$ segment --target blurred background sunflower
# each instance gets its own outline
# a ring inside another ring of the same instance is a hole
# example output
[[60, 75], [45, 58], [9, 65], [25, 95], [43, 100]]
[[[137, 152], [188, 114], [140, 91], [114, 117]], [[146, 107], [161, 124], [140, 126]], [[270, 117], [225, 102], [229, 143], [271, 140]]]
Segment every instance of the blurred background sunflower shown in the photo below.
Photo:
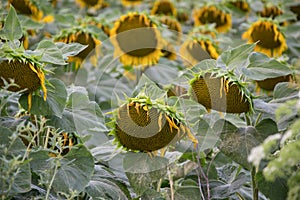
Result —
[[150, 18], [143, 14], [135, 12], [133, 13], [131, 12], [127, 14], [122, 16], [115, 22], [113, 27], [110, 32], [110, 39], [115, 48], [114, 53], [114, 57], [119, 58], [121, 63], [127, 65], [140, 66], [138, 65], [147, 66], [152, 65], [157, 63], [161, 55], [161, 50], [162, 46], [161, 41], [161, 35], [157, 27]]

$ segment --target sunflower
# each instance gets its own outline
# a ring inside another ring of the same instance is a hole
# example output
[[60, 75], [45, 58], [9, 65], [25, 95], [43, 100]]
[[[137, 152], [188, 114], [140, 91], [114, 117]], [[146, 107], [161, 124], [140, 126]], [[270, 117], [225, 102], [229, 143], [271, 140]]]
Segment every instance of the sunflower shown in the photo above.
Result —
[[251, 43], [258, 42], [256, 46], [255, 47], [255, 51], [259, 52], [264, 53], [270, 57], [272, 57], [281, 56], [284, 51], [288, 48], [283, 34], [280, 31], [277, 25], [271, 20], [265, 20], [261, 19], [252, 24], [249, 29], [245, 32], [243, 33], [242, 38], [244, 39], [248, 39], [248, 43]]
[[191, 80], [191, 91], [194, 95], [196, 100], [205, 107], [209, 110], [211, 109], [216, 110], [221, 112], [234, 113], [239, 113], [248, 112], [253, 110], [252, 99], [251, 93], [240, 83], [238, 79], [231, 75], [227, 74], [220, 75], [216, 74], [206, 73], [200, 73], [195, 75], [195, 78]]
[[295, 15], [296, 13], [297, 20], [300, 21], [300, 3], [296, 4], [294, 4], [289, 7], [290, 11], [292, 11]]
[[119, 145], [128, 150], [147, 152], [151, 152], [159, 150], [180, 139], [186, 134], [196, 145], [197, 141], [187, 127], [181, 115], [175, 112], [168, 106], [152, 100], [139, 97], [137, 98], [130, 98], [128, 102], [119, 107], [115, 112], [114, 130], [110, 133], [115, 136], [115, 140]]
[[293, 76], [291, 75], [287, 75], [285, 76], [281, 76], [272, 78], [268, 78], [263, 80], [257, 81], [256, 82], [259, 88], [261, 88], [265, 90], [271, 91], [275, 88], [276, 84], [280, 83], [281, 82], [292, 82], [293, 80]]
[[172, 35], [176, 36], [174, 40], [179, 42], [181, 37], [182, 31], [181, 25], [177, 20], [176, 18], [169, 16], [161, 16], [163, 17], [159, 17], [161, 18], [159, 19], [162, 24], [166, 25], [168, 29], [172, 31]]
[[250, 12], [250, 10], [251, 10], [248, 2], [244, 0], [232, 0], [234, 1], [230, 1], [230, 4], [237, 8], [243, 12], [246, 13]]
[[165, 40], [162, 40], [162, 42], [163, 46], [161, 50], [162, 56], [170, 60], [175, 60], [176, 58], [176, 52], [172, 44], [169, 42]]
[[133, 66], [141, 65], [145, 66], [155, 64], [157, 63], [161, 55], [161, 50], [162, 46], [160, 33], [153, 22], [146, 15], [137, 13], [129, 13], [126, 15], [121, 16], [119, 20], [116, 21], [113, 27], [110, 32], [110, 39], [115, 48], [114, 55], [115, 57], [119, 57], [121, 63], [125, 65], [135, 65]]
[[40, 63], [34, 61], [26, 58], [18, 59], [16, 58], [11, 60], [7, 59], [0, 61], [0, 77], [2, 78], [0, 81], [0, 88], [5, 86], [3, 79], [9, 83], [13, 80], [14, 85], [10, 86], [7, 88], [9, 91], [16, 92], [20, 91], [23, 93], [28, 93], [28, 111], [31, 107], [31, 101], [32, 93], [42, 87], [44, 101], [47, 97], [47, 90], [45, 86], [45, 77], [44, 72]]
[[258, 12], [259, 16], [266, 18], [270, 18], [274, 19], [275, 17], [283, 14], [283, 11], [278, 7], [274, 5], [270, 6], [265, 6], [263, 10]]
[[101, 8], [102, 6], [103, 0], [76, 0], [76, 3], [80, 6], [78, 7], [84, 8], [86, 7], [95, 9], [96, 10]]
[[216, 45], [212, 41], [209, 37], [194, 37], [186, 40], [181, 46], [179, 51], [180, 55], [184, 60], [186, 66], [191, 66], [195, 65], [201, 61], [205, 59], [211, 59], [209, 58], [215, 59], [219, 56], [218, 49]]
[[167, 0], [156, 0], [151, 10], [151, 15], [169, 15], [176, 16], [177, 12], [177, 11], [174, 5], [171, 1]]
[[74, 42], [79, 43], [84, 45], [88, 45], [87, 48], [86, 48], [76, 55], [74, 56], [69, 57], [68, 62], [74, 62], [75, 64], [75, 69], [78, 69], [85, 58], [87, 58], [91, 52], [95, 49], [95, 53], [92, 54], [90, 58], [91, 63], [95, 66], [97, 65], [97, 57], [99, 54], [99, 50], [98, 45], [100, 45], [101, 41], [97, 39], [94, 35], [86, 30], [80, 28], [76, 26], [73, 30], [69, 31], [69, 29], [63, 30], [61, 35], [57, 36], [55, 39], [56, 42], [72, 43]]
[[215, 5], [211, 5], [209, 6], [205, 6], [199, 9], [195, 9], [193, 13], [193, 17], [195, 26], [203, 25], [206, 24], [210, 24], [214, 23], [215, 25], [216, 30], [219, 32], [226, 32], [231, 28], [232, 24], [231, 19], [231, 15], [228, 13], [223, 12], [223, 11], [216, 6]]
[[45, 17], [43, 12], [34, 1], [30, 0], [9, 0], [9, 2], [16, 10], [25, 15], [26, 15], [30, 16], [33, 20], [38, 21], [44, 21], [42, 22], [48, 23], [52, 22], [54, 19], [55, 18], [51, 15], [46, 16]]
[[144, 1], [142, 0], [121, 0], [122, 5], [125, 6], [135, 6], [139, 5]]

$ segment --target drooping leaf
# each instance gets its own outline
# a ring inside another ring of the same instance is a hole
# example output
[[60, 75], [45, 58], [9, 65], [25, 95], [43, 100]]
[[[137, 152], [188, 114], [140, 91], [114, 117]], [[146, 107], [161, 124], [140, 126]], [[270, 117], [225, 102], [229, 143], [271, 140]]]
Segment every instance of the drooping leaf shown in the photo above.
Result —
[[[35, 93], [32, 97], [32, 106], [30, 112], [33, 114], [46, 116], [47, 115], [54, 115], [60, 117], [62, 116], [62, 113], [66, 104], [67, 94], [67, 92], [65, 86], [63, 82], [57, 79], [50, 79], [49, 82], [52, 85], [46, 85], [47, 89], [47, 98], [45, 102], [43, 98], [41, 95], [35, 95]], [[20, 97], [19, 102], [24, 109], [28, 110], [28, 94], [24, 94]]]
[[80, 52], [86, 48], [87, 48], [88, 45], [83, 45], [79, 43], [69, 43], [69, 44], [61, 42], [59, 42], [55, 43], [55, 44], [60, 51], [61, 51], [63, 59], [67, 59], [69, 57], [67, 56], [72, 56], [76, 55]]
[[58, 65], [65, 65], [67, 64], [64, 59], [62, 55], [62, 52], [52, 41], [48, 40], [42, 40], [38, 45], [36, 49], [35, 50], [36, 53], [41, 56], [41, 60], [39, 60], [46, 63], [50, 63]]
[[[52, 187], [55, 192], [63, 192], [69, 194], [71, 191], [79, 193], [87, 186], [92, 176], [94, 169], [94, 162], [93, 158], [91, 154], [85, 146], [81, 145], [77, 145], [72, 147], [70, 151], [63, 157], [50, 157], [48, 150], [42, 150], [32, 151], [30, 154], [30, 163], [33, 171], [48, 181], [52, 180], [55, 175]], [[55, 174], [55, 167], [57, 170]]]
[[7, 16], [5, 20], [4, 26], [0, 31], [0, 38], [5, 39], [3, 40], [8, 40], [12, 41], [17, 40], [21, 38], [23, 34], [22, 32], [22, 28], [20, 23], [16, 12], [13, 6], [11, 5], [10, 4], [10, 9]]
[[299, 88], [295, 85], [288, 82], [281, 82], [283, 83], [279, 83], [275, 86], [273, 94], [273, 101], [271, 102], [285, 102], [288, 100], [299, 98]]
[[246, 67], [247, 59], [247, 58], [254, 49], [255, 45], [256, 44], [244, 44], [237, 47], [231, 48], [225, 51], [221, 54], [217, 60], [217, 64], [220, 66], [224, 66], [225, 65], [227, 70], [237, 69]]
[[292, 73], [291, 69], [286, 65], [278, 61], [263, 54], [256, 52], [255, 52], [251, 54], [249, 58], [249, 62], [250, 62], [247, 68], [243, 68], [242, 71], [244, 75], [253, 80], [263, 80], [269, 78], [273, 78], [288, 75]]

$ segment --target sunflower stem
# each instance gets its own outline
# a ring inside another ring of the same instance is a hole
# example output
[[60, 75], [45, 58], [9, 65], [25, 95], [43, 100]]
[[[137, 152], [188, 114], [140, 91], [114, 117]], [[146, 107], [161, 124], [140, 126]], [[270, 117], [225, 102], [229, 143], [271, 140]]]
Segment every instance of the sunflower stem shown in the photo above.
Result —
[[168, 172], [167, 170], [169, 180], [170, 188], [171, 196], [171, 200], [174, 200], [174, 190], [173, 185], [174, 185], [172, 176], [171, 175], [171, 171], [169, 166], [168, 168]]
[[208, 180], [204, 172], [203, 171], [201, 164], [199, 153], [198, 154], [199, 150], [198, 145], [196, 147], [197, 155], [196, 157], [198, 166], [198, 170], [196, 170], [198, 179], [199, 189], [201, 196], [202, 199], [204, 200], [206, 199], [203, 192], [202, 187], [201, 179], [201, 175], [206, 179], [207, 185], [207, 193], [208, 195], [207, 200], [210, 200], [210, 196], [209, 187]]
[[45, 199], [48, 200], [49, 198], [51, 188], [55, 179], [59, 164], [58, 166], [58, 163], [55, 163], [55, 166], [53, 175], [48, 187], [47, 190]]
[[257, 187], [256, 176], [256, 169], [254, 166], [251, 171], [252, 183], [252, 187], [253, 195], [252, 199], [254, 200], [258, 200], [258, 193], [259, 191]]

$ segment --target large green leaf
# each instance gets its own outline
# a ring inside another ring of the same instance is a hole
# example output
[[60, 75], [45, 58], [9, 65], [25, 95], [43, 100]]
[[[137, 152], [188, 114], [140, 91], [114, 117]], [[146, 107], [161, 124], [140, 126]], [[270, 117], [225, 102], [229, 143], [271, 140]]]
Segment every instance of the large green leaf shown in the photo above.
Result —
[[262, 120], [255, 126], [255, 128], [257, 132], [256, 139], [257, 139], [261, 142], [262, 142], [269, 136], [278, 133], [278, 129], [277, 125], [275, 121], [269, 118], [266, 118]]
[[137, 153], [127, 152], [123, 159], [123, 167], [125, 171], [131, 186], [138, 195], [142, 194], [150, 187], [152, 182], [157, 181], [165, 175], [167, 169], [168, 161], [167, 159], [162, 157], [158, 157], [158, 156], [150, 158], [148, 154], [144, 153]]
[[273, 94], [273, 98], [272, 102], [286, 102], [287, 100], [299, 98], [299, 88], [295, 85], [288, 82], [281, 82], [283, 83], [279, 83], [275, 86]]
[[31, 187], [31, 174], [30, 167], [29, 163], [25, 160], [23, 162], [22, 158], [26, 152], [26, 148], [19, 137], [8, 129], [0, 126], [0, 174], [1, 174], [0, 179], [0, 192], [4, 198], [15, 194], [20, 193], [28, 192]]
[[22, 32], [22, 28], [20, 23], [16, 12], [13, 6], [11, 5], [10, 4], [10, 9], [8, 14], [5, 20], [4, 26], [0, 31], [0, 38], [5, 39], [3, 40], [8, 40], [12, 41], [17, 40], [21, 38], [23, 34]]
[[104, 117], [98, 104], [93, 101], [89, 100], [86, 89], [82, 87], [74, 87], [69, 90], [69, 95], [67, 103], [65, 108], [63, 111], [61, 116], [51, 116], [51, 117], [48, 123], [50, 125], [61, 128], [68, 131], [77, 131], [80, 135], [84, 135], [89, 134], [90, 130], [95, 130], [92, 132], [98, 131], [98, 133], [104, 133], [109, 132], [105, 124]]
[[244, 44], [237, 47], [231, 48], [223, 52], [219, 57], [217, 61], [217, 63], [219, 66], [223, 66], [225, 65], [228, 70], [237, 69], [242, 68], [242, 69], [246, 67], [247, 59], [251, 52], [254, 50], [255, 44]]
[[245, 168], [247, 169], [251, 169], [251, 165], [248, 161], [248, 155], [249, 155], [252, 148], [259, 145], [260, 143], [256, 138], [257, 134], [258, 135], [257, 131], [254, 127], [250, 126], [242, 127], [238, 128], [233, 125], [232, 123], [225, 121], [223, 127], [224, 127], [222, 131], [220, 136], [222, 140], [220, 147], [221, 152], [222, 152], [233, 160], [241, 165]]
[[40, 61], [48, 63], [50, 63], [58, 65], [65, 65], [67, 64], [64, 59], [62, 55], [62, 52], [52, 41], [48, 40], [42, 40], [38, 45], [35, 51], [37, 54], [37, 55], [41, 56], [41, 57]]
[[263, 80], [269, 78], [273, 78], [288, 75], [292, 73], [291, 69], [285, 64], [281, 63], [276, 60], [265, 55], [257, 52], [255, 52], [250, 55], [249, 60], [250, 64], [245, 68], [242, 69], [243, 74], [249, 78], [253, 80]]
[[[72, 191], [79, 193], [86, 187], [91, 179], [94, 169], [94, 160], [90, 152], [85, 146], [81, 145], [77, 145], [72, 147], [70, 151], [63, 157], [49, 157], [49, 151], [45, 150], [39, 150], [30, 152], [30, 162], [32, 170], [37, 174], [45, 181], [50, 182], [55, 175], [52, 187], [55, 192], [62, 192], [68, 194]], [[55, 174], [55, 169], [57, 170]]]
[[201, 198], [201, 194], [198, 186], [182, 186], [176, 190], [174, 195], [174, 199], [179, 200], [195, 200], [196, 198], [200, 200], [204, 200]]
[[130, 194], [128, 190], [126, 185], [116, 176], [111, 172], [110, 172], [102, 166], [98, 165], [96, 165], [94, 174], [85, 190], [89, 196], [90, 196], [94, 199], [109, 199], [113, 200], [116, 199], [123, 200], [130, 199]]
[[[49, 81], [50, 85], [46, 85], [48, 91], [47, 92], [47, 98], [45, 102], [42, 96], [33, 94], [32, 99], [32, 106], [30, 111], [32, 114], [41, 115], [55, 115], [59, 117], [61, 117], [65, 106], [66, 105], [67, 93], [65, 86], [63, 82], [57, 79], [50, 79]], [[24, 109], [28, 110], [28, 94], [24, 94], [20, 97], [19, 102]]]

